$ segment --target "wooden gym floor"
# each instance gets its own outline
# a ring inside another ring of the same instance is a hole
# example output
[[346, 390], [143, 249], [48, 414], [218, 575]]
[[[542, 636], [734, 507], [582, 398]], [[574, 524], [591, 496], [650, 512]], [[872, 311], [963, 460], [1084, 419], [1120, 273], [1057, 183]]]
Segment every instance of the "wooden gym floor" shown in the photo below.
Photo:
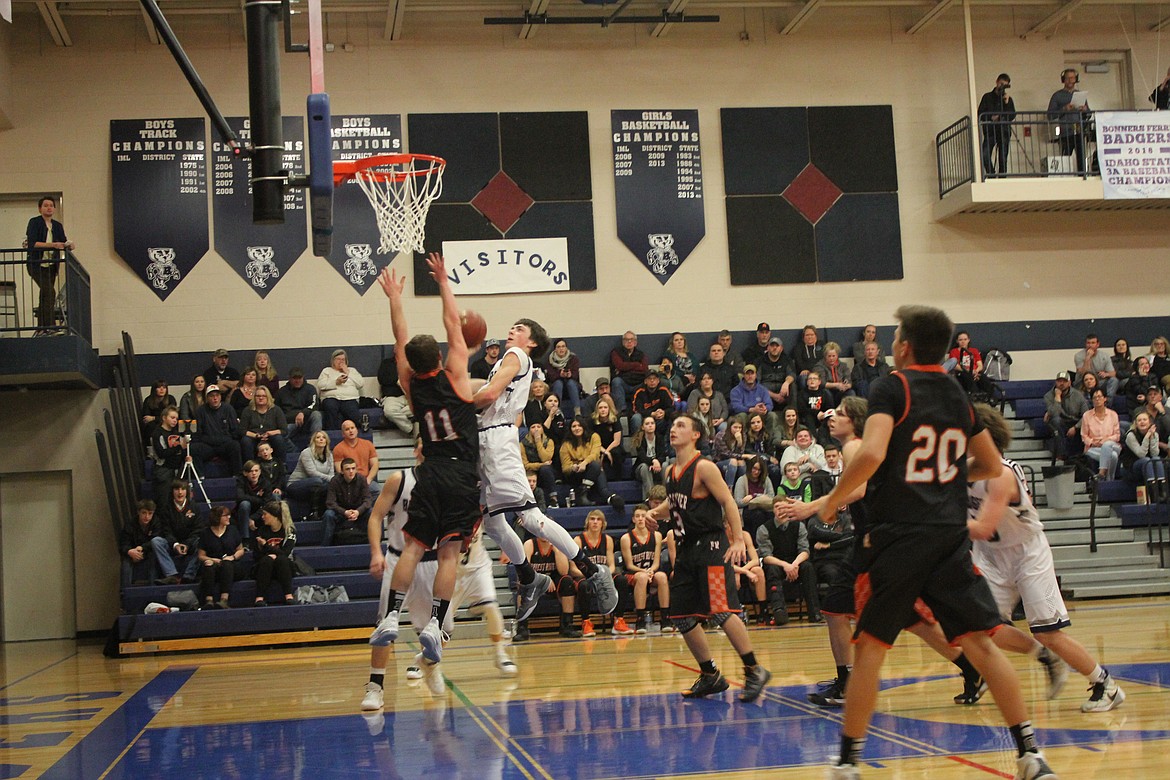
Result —
[[[521, 674], [508, 680], [497, 675], [486, 640], [455, 640], [443, 663], [448, 683], [441, 697], [402, 676], [416, 648], [400, 644], [388, 673], [385, 713], [363, 715], [358, 708], [368, 671], [368, 648], [355, 644], [106, 660], [97, 645], [62, 641], [4, 645], [0, 683], [0, 778], [373, 778], [625, 778], [687, 776], [822, 778], [822, 765], [837, 748], [840, 712], [816, 709], [804, 697], [833, 672], [824, 626], [797, 625], [751, 631], [758, 657], [775, 675], [760, 702], [742, 706], [731, 691], [707, 701], [684, 702], [677, 694], [694, 679], [693, 663], [678, 636], [535, 641], [512, 648]], [[1170, 759], [1170, 598], [1074, 603], [1072, 633], [1112, 671], [1128, 697], [1113, 713], [1081, 714], [1086, 682], [1074, 673], [1056, 701], [1043, 699], [1045, 677], [1035, 661], [1013, 658], [1044, 749], [1061, 778], [1166, 778]], [[974, 707], [955, 706], [950, 699], [962, 688], [955, 669], [908, 635], [890, 654], [883, 695], [866, 750], [865, 778], [1012, 778], [1014, 757], [990, 696]], [[709, 636], [718, 662], [733, 683], [742, 679], [742, 669], [723, 636]]]

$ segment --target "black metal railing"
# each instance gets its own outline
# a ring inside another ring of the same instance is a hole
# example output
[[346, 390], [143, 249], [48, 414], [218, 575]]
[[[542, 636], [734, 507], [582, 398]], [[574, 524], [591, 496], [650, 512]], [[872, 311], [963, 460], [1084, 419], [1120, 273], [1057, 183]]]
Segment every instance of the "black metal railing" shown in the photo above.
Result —
[[71, 334], [79, 336], [92, 344], [92, 321], [89, 274], [70, 250], [46, 252], [39, 259], [31, 259], [28, 250], [22, 249], [0, 249], [0, 337], [26, 337]]
[[1091, 115], [1075, 114], [1071, 116], [1050, 114], [1046, 112], [1019, 112], [1011, 119], [1000, 118], [997, 114], [980, 114], [979, 120], [981, 163], [985, 179], [996, 178], [1066, 176], [1085, 178], [1097, 175], [1095, 129]]
[[936, 135], [936, 154], [938, 170], [939, 194], [940, 199], [953, 190], [963, 185], [974, 181], [974, 164], [971, 137], [971, 121], [969, 116], [964, 116]]

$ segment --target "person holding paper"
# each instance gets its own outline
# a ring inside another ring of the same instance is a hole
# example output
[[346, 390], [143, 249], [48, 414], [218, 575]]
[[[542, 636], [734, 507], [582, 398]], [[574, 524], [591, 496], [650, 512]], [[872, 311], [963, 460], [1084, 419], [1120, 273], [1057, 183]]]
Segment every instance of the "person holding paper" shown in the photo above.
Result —
[[1087, 93], [1078, 91], [1079, 75], [1076, 69], [1066, 68], [1061, 73], [1062, 88], [1052, 94], [1048, 108], [1049, 119], [1055, 121], [1062, 155], [1069, 156], [1075, 152], [1077, 161], [1077, 172], [1083, 174], [1087, 172], [1085, 156], [1084, 130], [1089, 110]]

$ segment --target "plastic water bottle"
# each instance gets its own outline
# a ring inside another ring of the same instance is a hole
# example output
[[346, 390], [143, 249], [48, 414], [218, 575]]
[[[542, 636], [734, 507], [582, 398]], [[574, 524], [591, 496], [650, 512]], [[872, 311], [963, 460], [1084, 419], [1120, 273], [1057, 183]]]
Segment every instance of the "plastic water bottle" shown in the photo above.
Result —
[[571, 489], [568, 496], [567, 502], [567, 506], [571, 508], [571, 507], [575, 506], [576, 501], [575, 490]]

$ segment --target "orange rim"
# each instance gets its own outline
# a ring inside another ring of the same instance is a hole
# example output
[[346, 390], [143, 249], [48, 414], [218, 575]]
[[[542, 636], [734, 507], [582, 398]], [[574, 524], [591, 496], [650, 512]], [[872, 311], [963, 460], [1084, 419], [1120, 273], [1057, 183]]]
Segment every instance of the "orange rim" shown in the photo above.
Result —
[[[395, 181], [403, 181], [410, 177], [425, 176], [445, 166], [445, 159], [436, 156], [423, 154], [394, 154], [390, 155], [378, 155], [355, 160], [333, 162], [334, 183], [336, 187], [364, 170], [378, 182]], [[381, 166], [411, 166], [411, 167], [393, 171], [370, 171]], [[430, 163], [419, 167], [413, 167], [417, 162]]]

